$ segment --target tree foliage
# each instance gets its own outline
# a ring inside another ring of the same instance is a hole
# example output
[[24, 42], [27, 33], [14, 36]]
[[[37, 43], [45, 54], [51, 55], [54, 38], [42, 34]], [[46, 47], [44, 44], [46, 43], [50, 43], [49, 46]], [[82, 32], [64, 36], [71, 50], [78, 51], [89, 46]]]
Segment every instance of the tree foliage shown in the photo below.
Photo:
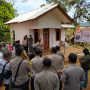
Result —
[[49, 3], [53, 3], [52, 2], [58, 3], [64, 7], [64, 10], [65, 8], [67, 12], [71, 11], [72, 9], [73, 13], [72, 11], [73, 15], [73, 17], [76, 22], [90, 21], [90, 1], [88, 4], [87, 0], [46, 0], [48, 4]]
[[0, 42], [3, 41], [5, 42], [6, 41], [10, 40], [10, 27], [7, 25], [5, 25], [5, 21], [6, 22], [12, 19], [15, 15], [14, 13], [15, 11], [12, 5], [4, 0], [0, 0]]

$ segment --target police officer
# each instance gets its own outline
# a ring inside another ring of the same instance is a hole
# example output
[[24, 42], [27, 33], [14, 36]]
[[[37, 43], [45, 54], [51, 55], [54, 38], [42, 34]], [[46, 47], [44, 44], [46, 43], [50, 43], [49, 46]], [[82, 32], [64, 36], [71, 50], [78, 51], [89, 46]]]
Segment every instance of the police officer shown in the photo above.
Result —
[[64, 84], [64, 89], [62, 90], [80, 90], [80, 82], [84, 80], [85, 79], [84, 72], [82, 68], [76, 65], [77, 57], [77, 55], [73, 53], [72, 53], [67, 57], [69, 58], [69, 62], [70, 64], [66, 67], [65, 67], [61, 76], [61, 80]]
[[35, 59], [34, 57], [31, 61], [32, 64], [31, 69], [32, 73], [31, 82], [31, 89], [34, 90], [34, 79], [36, 75], [42, 71], [42, 66], [43, 58], [39, 56], [41, 55], [41, 50], [37, 48], [36, 50], [35, 48]]
[[51, 64], [52, 64], [50, 59], [48, 58], [44, 58], [43, 63], [43, 71], [36, 75], [34, 82], [35, 88], [35, 90], [59, 90], [59, 79], [56, 73], [54, 73], [50, 70], [51, 66]]
[[[58, 74], [60, 70], [62, 70], [64, 66], [64, 61], [62, 57], [63, 56], [61, 56], [57, 54], [57, 50], [56, 47], [52, 47], [51, 52], [53, 54], [49, 55], [50, 60], [51, 58], [52, 64], [52, 71]], [[62, 85], [60, 80], [60, 90], [62, 89]], [[59, 77], [60, 79], [60, 75], [58, 75]]]

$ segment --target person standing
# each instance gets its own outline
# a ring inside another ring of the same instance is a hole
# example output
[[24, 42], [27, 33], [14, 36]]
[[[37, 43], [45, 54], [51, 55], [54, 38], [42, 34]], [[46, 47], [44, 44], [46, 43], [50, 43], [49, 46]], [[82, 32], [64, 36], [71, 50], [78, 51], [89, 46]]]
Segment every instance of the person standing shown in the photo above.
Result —
[[80, 82], [82, 82], [86, 79], [85, 78], [84, 72], [82, 68], [76, 65], [77, 57], [77, 55], [73, 53], [70, 53], [68, 57], [69, 58], [69, 62], [70, 64], [64, 68], [64, 69], [61, 76], [61, 80], [64, 85], [64, 86], [63, 90], [80, 90]]
[[37, 48], [36, 50], [35, 48], [35, 59], [34, 57], [31, 61], [32, 64], [31, 69], [32, 73], [31, 82], [31, 89], [34, 90], [34, 79], [36, 75], [42, 71], [42, 66], [43, 58], [39, 56], [41, 55], [41, 50]]
[[[62, 56], [61, 56], [57, 54], [57, 50], [56, 47], [52, 47], [51, 52], [52, 54], [47, 57], [50, 58], [52, 62], [52, 71], [56, 73], [56, 75], [57, 73], [58, 75], [59, 79], [60, 79], [60, 74], [59, 76], [59, 71], [63, 69], [64, 65], [64, 62]], [[61, 80], [60, 83], [60, 90], [62, 89], [62, 85]]]
[[2, 45], [2, 52], [9, 50], [8, 49], [8, 48], [5, 42], [3, 42]]
[[80, 58], [80, 62], [81, 66], [84, 70], [85, 75], [85, 79], [84, 83], [81, 84], [81, 87], [87, 88], [88, 84], [88, 72], [90, 69], [90, 54], [88, 49], [86, 48], [84, 49], [83, 50], [84, 56], [81, 56]]
[[24, 49], [26, 52], [27, 54], [28, 52], [28, 41], [26, 37], [24, 36], [22, 43], [22, 45]]
[[31, 34], [28, 41], [29, 53], [32, 52], [33, 52], [33, 39]]
[[41, 39], [39, 39], [37, 43], [37, 47], [35, 47], [41, 50], [41, 57], [42, 55], [43, 45], [41, 41]]
[[3, 69], [3, 83], [5, 87], [5, 90], [11, 90], [9, 89], [10, 83], [10, 75], [11, 77], [10, 69], [10, 65], [9, 61], [11, 56], [11, 53], [8, 51], [4, 51], [3, 53], [3, 57], [4, 58], [0, 59], [0, 75]]
[[50, 59], [48, 58], [44, 58], [43, 63], [43, 71], [36, 75], [34, 82], [34, 84], [35, 90], [59, 90], [59, 86], [60, 84], [59, 83], [59, 79], [56, 73], [54, 73], [49, 69], [51, 69], [51, 65], [52, 63]]
[[11, 70], [12, 74], [11, 87], [11, 89], [16, 88], [18, 90], [18, 89], [25, 90], [29, 90], [29, 81], [30, 77], [29, 76], [29, 72], [31, 71], [30, 66], [28, 60], [23, 60], [21, 56], [23, 52], [23, 48], [19, 47], [17, 49], [16, 47], [15, 55], [16, 53], [16, 57], [10, 61]]
[[57, 52], [58, 55], [62, 56], [64, 62], [64, 55], [60, 50], [60, 46], [56, 46]]
[[60, 70], [62, 70], [64, 66], [64, 62], [62, 58], [63, 57], [57, 54], [57, 50], [56, 47], [52, 47], [51, 52], [52, 54], [47, 57], [50, 58], [52, 62], [52, 71], [56, 73]]
[[10, 43], [8, 43], [8, 47], [7, 45], [9, 51], [12, 52], [13, 48], [13, 45]]

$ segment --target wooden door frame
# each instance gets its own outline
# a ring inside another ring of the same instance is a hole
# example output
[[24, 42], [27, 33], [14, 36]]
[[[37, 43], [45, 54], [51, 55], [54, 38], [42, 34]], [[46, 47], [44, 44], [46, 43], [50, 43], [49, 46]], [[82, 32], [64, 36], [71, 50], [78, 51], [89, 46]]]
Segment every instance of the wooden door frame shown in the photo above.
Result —
[[43, 31], [43, 48], [45, 44], [44, 43], [44, 33], [46, 29], [48, 32], [48, 48], [46, 49], [49, 49], [49, 28], [44, 28]]

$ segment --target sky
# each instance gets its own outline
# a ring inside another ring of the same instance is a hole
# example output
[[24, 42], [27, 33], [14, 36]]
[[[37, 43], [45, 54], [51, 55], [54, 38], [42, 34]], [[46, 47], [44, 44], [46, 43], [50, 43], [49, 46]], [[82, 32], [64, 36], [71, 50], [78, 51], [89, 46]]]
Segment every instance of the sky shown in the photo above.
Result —
[[[46, 4], [46, 0], [27, 0], [26, 2], [22, 2], [18, 1], [18, 2], [14, 4], [14, 8], [16, 9], [19, 14], [22, 14], [30, 11], [39, 7], [40, 7], [41, 4]], [[25, 1], [26, 0], [24, 0], [24, 1]]]
[[[46, 4], [46, 0], [22, 0], [27, 2], [21, 2], [21, 0], [17, 0], [18, 2], [14, 4], [14, 8], [17, 10], [18, 14], [22, 14], [30, 11], [39, 7], [40, 7], [41, 4]], [[72, 8], [71, 12], [67, 13], [72, 17], [73, 17], [72, 13], [74, 12]], [[89, 2], [90, 2], [90, 0], [86, 0]]]

